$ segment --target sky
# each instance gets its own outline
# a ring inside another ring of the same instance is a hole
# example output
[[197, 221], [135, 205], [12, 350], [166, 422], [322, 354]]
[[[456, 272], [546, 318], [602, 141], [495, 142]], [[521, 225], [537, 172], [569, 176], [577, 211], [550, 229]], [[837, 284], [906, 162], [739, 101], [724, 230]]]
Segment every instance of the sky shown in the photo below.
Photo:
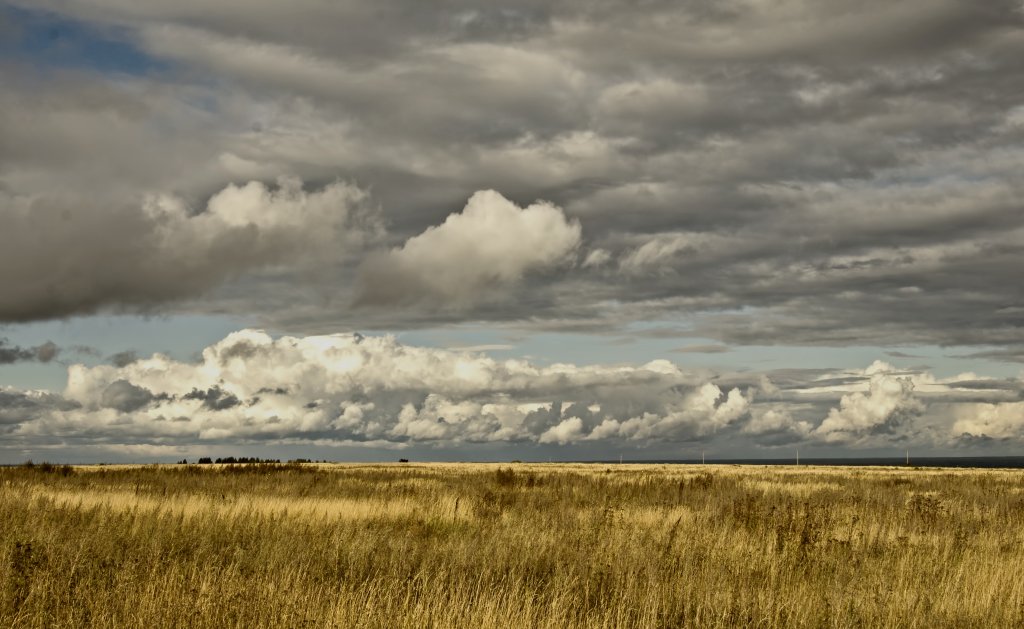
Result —
[[567, 460], [759, 458], [931, 455], [1009, 455], [1024, 452], [1024, 32], [1021, 0], [867, 0], [855, 3], [767, 0], [473, 2], [269, 0], [0, 0], [0, 461], [160, 462], [219, 455], [346, 460]]

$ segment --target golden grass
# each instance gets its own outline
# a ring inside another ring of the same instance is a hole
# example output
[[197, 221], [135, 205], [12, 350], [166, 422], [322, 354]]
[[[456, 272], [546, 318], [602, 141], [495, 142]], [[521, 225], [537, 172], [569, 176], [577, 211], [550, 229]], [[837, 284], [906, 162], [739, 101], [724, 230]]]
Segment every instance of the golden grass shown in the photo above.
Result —
[[1008, 627], [1024, 625], [1024, 472], [1012, 471], [632, 465], [309, 465], [271, 466], [174, 466], [0, 469], [0, 627], [194, 627]]

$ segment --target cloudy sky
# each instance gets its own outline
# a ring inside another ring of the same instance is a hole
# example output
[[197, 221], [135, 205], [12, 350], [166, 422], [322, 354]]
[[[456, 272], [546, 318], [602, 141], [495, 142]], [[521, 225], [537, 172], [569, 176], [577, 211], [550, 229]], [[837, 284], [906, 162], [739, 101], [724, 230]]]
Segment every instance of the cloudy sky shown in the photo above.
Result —
[[0, 461], [155, 461], [234, 455], [369, 460], [617, 459], [770, 457], [929, 454], [1015, 454], [1024, 446], [1024, 7], [1020, 0], [686, 0], [494, 2], [194, 0], [2, 0], [0, 15]]

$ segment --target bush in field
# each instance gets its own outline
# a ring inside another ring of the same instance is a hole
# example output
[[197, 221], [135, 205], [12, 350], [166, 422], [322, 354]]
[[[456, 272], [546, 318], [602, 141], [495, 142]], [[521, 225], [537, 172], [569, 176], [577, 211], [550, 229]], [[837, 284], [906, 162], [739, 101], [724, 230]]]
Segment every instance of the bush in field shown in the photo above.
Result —
[[29, 460], [22, 465], [22, 468], [36, 473], [47, 474], [55, 474], [63, 476], [67, 476], [75, 473], [74, 467], [66, 464], [54, 464], [46, 462], [36, 464]]

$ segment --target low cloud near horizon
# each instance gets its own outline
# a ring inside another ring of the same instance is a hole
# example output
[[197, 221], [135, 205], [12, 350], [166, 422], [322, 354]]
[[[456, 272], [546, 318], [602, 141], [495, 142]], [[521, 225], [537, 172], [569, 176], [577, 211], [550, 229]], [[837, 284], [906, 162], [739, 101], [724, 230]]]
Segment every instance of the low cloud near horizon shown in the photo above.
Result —
[[4, 388], [0, 393], [0, 412], [5, 440], [21, 447], [147, 446], [186, 449], [224, 444], [270, 446], [278, 444], [385, 448], [459, 448], [483, 443], [589, 445], [601, 452], [653, 444], [713, 444], [741, 437], [766, 447], [839, 445], [853, 449], [899, 447], [956, 448], [971, 440], [997, 439], [1016, 444], [1024, 442], [1024, 422], [1019, 414], [1024, 381], [985, 380], [971, 373], [940, 380], [926, 372], [901, 370], [879, 360], [864, 369], [832, 373], [808, 371], [775, 384], [770, 373], [713, 373], [684, 370], [664, 359], [637, 366], [536, 365], [522, 359], [496, 360], [483, 354], [403, 345], [392, 336], [339, 335], [274, 338], [259, 330], [242, 330], [204, 349], [199, 362], [182, 362], [157, 353], [123, 365], [69, 366], [67, 388], [60, 394]]

